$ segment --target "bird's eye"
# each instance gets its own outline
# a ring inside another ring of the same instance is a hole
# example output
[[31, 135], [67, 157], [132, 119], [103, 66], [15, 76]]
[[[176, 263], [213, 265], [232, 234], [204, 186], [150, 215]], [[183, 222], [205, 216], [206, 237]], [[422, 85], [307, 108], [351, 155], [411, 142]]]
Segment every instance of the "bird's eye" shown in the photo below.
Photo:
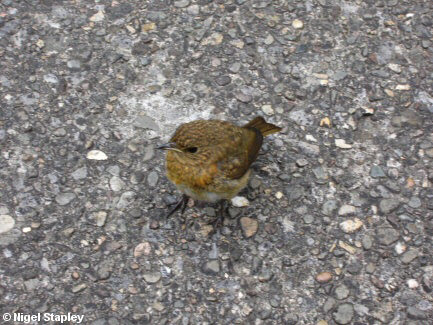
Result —
[[196, 153], [198, 149], [197, 147], [190, 147], [186, 149], [187, 152], [192, 153]]

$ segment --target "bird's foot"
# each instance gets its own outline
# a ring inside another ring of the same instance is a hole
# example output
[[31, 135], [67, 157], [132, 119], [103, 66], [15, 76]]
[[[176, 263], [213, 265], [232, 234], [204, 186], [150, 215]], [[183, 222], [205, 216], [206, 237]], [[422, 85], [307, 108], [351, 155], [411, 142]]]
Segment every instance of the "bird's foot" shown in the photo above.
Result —
[[176, 204], [168, 213], [166, 216], [167, 219], [172, 215], [180, 208], [181, 210], [181, 214], [183, 214], [187, 206], [187, 205], [189, 198], [187, 195], [183, 194], [181, 198]]
[[207, 224], [213, 225], [216, 228], [222, 227], [224, 222], [225, 216], [225, 200], [222, 200], [220, 204], [220, 208], [218, 212], [216, 217]]
[[214, 219], [209, 222], [208, 221], [208, 225], [211, 225], [215, 227], [216, 228], [218, 228], [222, 226], [224, 222], [224, 215], [219, 215], [214, 218]]

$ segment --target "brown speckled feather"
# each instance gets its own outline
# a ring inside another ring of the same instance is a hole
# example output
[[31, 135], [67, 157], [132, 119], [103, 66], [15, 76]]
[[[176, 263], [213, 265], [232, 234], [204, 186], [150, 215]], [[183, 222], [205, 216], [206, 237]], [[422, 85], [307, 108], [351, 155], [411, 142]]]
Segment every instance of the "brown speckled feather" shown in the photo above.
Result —
[[170, 142], [175, 144], [175, 148], [167, 152], [167, 176], [181, 191], [189, 196], [202, 200], [213, 201], [223, 198], [230, 198], [237, 194], [247, 183], [251, 164], [255, 161], [262, 144], [264, 136], [282, 130], [272, 124], [267, 123], [259, 117], [242, 127], [233, 124], [225, 121], [213, 120], [199, 120], [181, 125], [175, 132]]

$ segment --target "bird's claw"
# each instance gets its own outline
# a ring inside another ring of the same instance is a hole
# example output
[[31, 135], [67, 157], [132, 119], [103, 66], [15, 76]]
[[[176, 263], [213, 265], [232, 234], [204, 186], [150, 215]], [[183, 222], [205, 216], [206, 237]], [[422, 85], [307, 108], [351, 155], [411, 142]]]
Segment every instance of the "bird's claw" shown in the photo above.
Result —
[[213, 225], [216, 228], [223, 226], [224, 221], [225, 217], [225, 202], [223, 199], [220, 204], [220, 208], [218, 213], [216, 217], [207, 224]]
[[183, 194], [181, 198], [171, 210], [170, 210], [166, 216], [166, 220], [167, 219], [172, 215], [180, 208], [181, 210], [181, 215], [183, 214], [187, 206], [187, 205], [189, 198], [187, 195]]
[[222, 215], [220, 215], [216, 217], [212, 220], [207, 223], [209, 225], [211, 225], [215, 227], [216, 228], [218, 228], [222, 226], [224, 222], [224, 216]]

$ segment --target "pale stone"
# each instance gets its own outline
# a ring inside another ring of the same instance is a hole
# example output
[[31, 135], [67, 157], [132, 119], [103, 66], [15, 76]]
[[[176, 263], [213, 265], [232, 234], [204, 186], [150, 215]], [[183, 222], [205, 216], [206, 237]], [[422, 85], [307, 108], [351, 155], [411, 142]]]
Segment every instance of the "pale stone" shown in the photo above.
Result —
[[275, 194], [275, 196], [277, 199], [281, 199], [283, 197], [283, 193], [279, 191]]
[[363, 223], [360, 219], [356, 218], [352, 219], [354, 220], [347, 220], [340, 223], [340, 227], [343, 232], [348, 233], [352, 233], [358, 230], [362, 227]]
[[5, 233], [9, 231], [14, 228], [15, 222], [15, 221], [11, 216], [7, 215], [0, 215], [0, 233]]
[[209, 37], [202, 41], [202, 45], [218, 45], [222, 43], [223, 39], [224, 38], [222, 34], [218, 33], [213, 33], [213, 34], [209, 36]]
[[348, 149], [352, 148], [352, 145], [346, 143], [344, 139], [335, 139], [335, 145], [340, 148], [344, 149]]
[[151, 252], [151, 246], [149, 242], [142, 242], [135, 247], [134, 252], [134, 257], [139, 257], [143, 255], [149, 255]]
[[414, 289], [418, 287], [419, 286], [419, 282], [418, 284], [417, 280], [413, 279], [409, 279], [408, 281], [407, 279], [407, 284], [409, 288]]
[[247, 198], [239, 196], [236, 196], [231, 199], [231, 201], [232, 205], [236, 207], [245, 207], [249, 205], [249, 202]]
[[241, 227], [244, 235], [247, 238], [249, 238], [256, 234], [256, 233], [258, 229], [258, 221], [255, 219], [254, 219], [247, 217], [242, 217], [240, 220]]
[[406, 251], [407, 247], [404, 243], [398, 242], [395, 246], [395, 248], [394, 248], [397, 254], [400, 255]]
[[274, 114], [274, 110], [271, 105], [263, 105], [262, 107], [262, 111], [267, 115], [272, 115]]
[[410, 90], [411, 88], [412, 87], [408, 84], [402, 85], [404, 84], [401, 84], [397, 85], [395, 89], [398, 90]]
[[103, 227], [105, 224], [107, 216], [107, 212], [103, 211], [100, 211], [92, 213], [92, 217], [95, 221], [97, 226], [99, 227]]
[[309, 141], [313, 142], [317, 142], [317, 139], [313, 136], [309, 134], [308, 133], [305, 137], [306, 140]]
[[43, 48], [45, 45], [44, 41], [41, 39], [39, 39], [36, 43], [36, 44], [39, 48]]
[[389, 89], [384, 89], [384, 92], [390, 97], [394, 97], [395, 95], [393, 91]]
[[341, 206], [338, 212], [339, 215], [344, 215], [351, 214], [356, 212], [356, 208], [354, 206], [350, 205], [345, 205]]
[[87, 159], [94, 160], [106, 160], [108, 159], [107, 155], [103, 152], [99, 150], [92, 150], [87, 153]]
[[400, 65], [392, 63], [388, 64], [389, 69], [393, 71], [393, 72], [400, 73], [401, 73], [402, 70]]
[[331, 279], [332, 281], [332, 274], [329, 272], [322, 272], [318, 274], [317, 274], [315, 278], [319, 283], [325, 283], [330, 281]]
[[150, 22], [152, 23], [147, 23], [142, 25], [141, 30], [142, 28], [142, 32], [147, 32], [155, 29], [156, 25], [154, 22]]
[[294, 19], [296, 20], [293, 20], [292, 25], [295, 29], [302, 29], [304, 25], [302, 21], [298, 19]]
[[331, 127], [331, 119], [330, 121], [329, 117], [327, 117], [323, 118], [320, 122], [320, 126], [322, 127], [323, 126]]
[[99, 22], [103, 20], [104, 20], [105, 17], [103, 12], [102, 11], [98, 11], [97, 13], [90, 17], [90, 21], [95, 22]]
[[339, 241], [339, 247], [347, 251], [348, 253], [352, 254], [352, 255], [356, 253], [356, 248], [342, 241]]

